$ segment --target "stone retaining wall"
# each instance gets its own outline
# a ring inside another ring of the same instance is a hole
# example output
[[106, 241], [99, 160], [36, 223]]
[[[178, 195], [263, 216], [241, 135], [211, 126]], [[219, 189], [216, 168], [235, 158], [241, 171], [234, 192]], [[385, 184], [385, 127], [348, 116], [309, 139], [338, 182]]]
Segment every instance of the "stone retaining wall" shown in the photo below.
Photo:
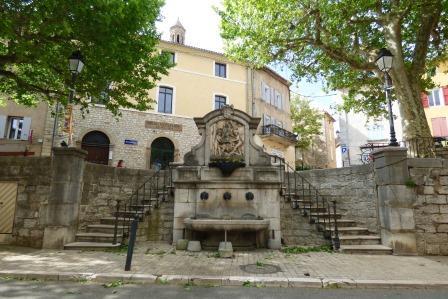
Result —
[[302, 171], [300, 173], [304, 178], [310, 182], [313, 187], [317, 188], [319, 193], [329, 200], [336, 200], [337, 204], [337, 211], [349, 219], [356, 221], [359, 227], [366, 227], [372, 232], [377, 232], [378, 228], [377, 201], [373, 169], [371, 165], [362, 165], [343, 168]]
[[301, 210], [297, 209], [292, 209], [289, 202], [282, 201], [280, 205], [280, 221], [282, 236], [282, 240], [285, 245], [316, 246], [330, 244], [330, 242], [323, 237], [323, 233], [317, 231], [316, 225], [310, 225], [308, 222], [308, 218], [301, 215]]
[[103, 165], [90, 163], [86, 163], [86, 167], [84, 172], [82, 198], [81, 201], [78, 228], [83, 229], [90, 224], [96, 224], [100, 223], [100, 219], [104, 217], [112, 217], [116, 208], [116, 202], [121, 199], [122, 203], [129, 201], [132, 192], [152, 175], [155, 173], [151, 170], [147, 170], [124, 168], [119, 168]]
[[9, 182], [18, 182], [18, 190], [14, 222], [13, 231], [10, 237], [10, 243], [15, 245], [39, 248], [42, 246], [44, 231], [43, 223], [44, 215], [50, 191], [51, 179], [50, 173], [51, 165], [51, 159], [48, 157], [0, 157], [0, 181]]
[[447, 200], [448, 194], [448, 160], [438, 159], [408, 159], [408, 164], [410, 179], [408, 182], [408, 188], [414, 188], [417, 195], [414, 207], [414, 216], [417, 246], [418, 255], [448, 255], [448, 204]]

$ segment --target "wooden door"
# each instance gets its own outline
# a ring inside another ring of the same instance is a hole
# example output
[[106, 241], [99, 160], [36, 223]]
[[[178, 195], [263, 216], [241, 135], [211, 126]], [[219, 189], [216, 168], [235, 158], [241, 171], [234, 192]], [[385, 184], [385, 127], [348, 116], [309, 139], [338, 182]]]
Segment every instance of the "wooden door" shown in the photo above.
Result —
[[0, 234], [11, 234], [13, 228], [15, 211], [17, 195], [17, 182], [0, 182]]

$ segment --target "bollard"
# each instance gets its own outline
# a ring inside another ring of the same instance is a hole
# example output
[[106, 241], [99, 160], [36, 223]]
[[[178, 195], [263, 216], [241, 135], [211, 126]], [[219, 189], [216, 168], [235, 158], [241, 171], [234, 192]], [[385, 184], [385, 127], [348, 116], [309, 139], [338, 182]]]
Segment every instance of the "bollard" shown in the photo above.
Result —
[[138, 223], [138, 217], [136, 214], [131, 224], [131, 226], [127, 254], [125, 267], [125, 271], [130, 271], [131, 269], [132, 258], [133, 254], [136, 236], [137, 229]]

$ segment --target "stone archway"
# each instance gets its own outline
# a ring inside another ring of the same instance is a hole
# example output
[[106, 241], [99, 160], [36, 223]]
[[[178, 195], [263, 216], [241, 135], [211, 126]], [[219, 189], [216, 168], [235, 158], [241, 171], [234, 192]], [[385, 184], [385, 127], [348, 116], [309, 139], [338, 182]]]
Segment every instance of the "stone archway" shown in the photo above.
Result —
[[174, 161], [174, 157], [175, 149], [173, 142], [169, 139], [165, 137], [159, 137], [154, 140], [151, 144], [150, 163], [150, 168], [165, 169], [169, 164], [169, 163]]
[[82, 139], [81, 148], [87, 151], [88, 153], [86, 160], [92, 163], [108, 165], [110, 141], [106, 134], [100, 131], [91, 131], [84, 135]]

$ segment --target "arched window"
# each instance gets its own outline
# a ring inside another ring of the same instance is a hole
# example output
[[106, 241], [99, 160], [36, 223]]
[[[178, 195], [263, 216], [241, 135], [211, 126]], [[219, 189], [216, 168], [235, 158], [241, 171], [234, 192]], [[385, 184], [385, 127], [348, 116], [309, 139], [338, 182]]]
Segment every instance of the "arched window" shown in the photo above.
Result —
[[106, 134], [99, 131], [91, 131], [82, 137], [82, 142], [81, 147], [88, 152], [86, 160], [91, 163], [102, 164], [108, 165], [109, 153], [110, 141]]
[[154, 140], [151, 145], [151, 151], [150, 164], [151, 168], [161, 169], [165, 169], [169, 164], [169, 163], [174, 161], [174, 145], [170, 139], [163, 137], [159, 137]]
[[180, 43], [180, 37], [181, 36], [177, 35], [177, 43]]

